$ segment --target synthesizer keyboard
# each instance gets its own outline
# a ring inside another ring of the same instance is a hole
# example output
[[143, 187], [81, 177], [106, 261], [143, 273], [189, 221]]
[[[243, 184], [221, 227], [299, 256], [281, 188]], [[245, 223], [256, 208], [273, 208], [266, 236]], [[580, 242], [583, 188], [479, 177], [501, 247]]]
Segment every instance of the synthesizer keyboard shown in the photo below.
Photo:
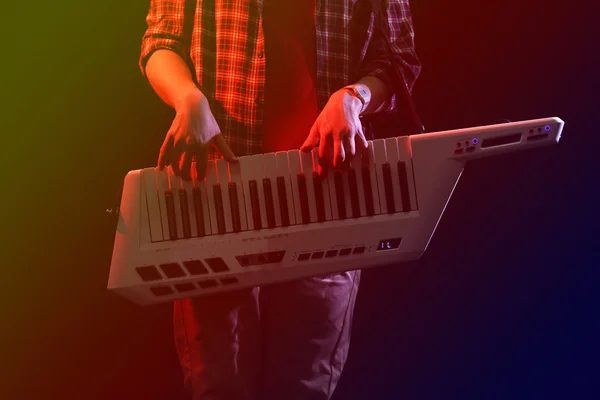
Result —
[[210, 162], [205, 180], [185, 182], [165, 169], [148, 168], [131, 171], [125, 177], [109, 276], [108, 289], [138, 304], [146, 305], [312, 276], [400, 263], [417, 259], [424, 253], [465, 166], [469, 160], [559, 143], [564, 123], [558, 118], [541, 119], [369, 141], [368, 154], [354, 156], [347, 171], [330, 171], [322, 179], [316, 174], [318, 148], [309, 153], [297, 150], [240, 157], [239, 163], [231, 164], [222, 159]]

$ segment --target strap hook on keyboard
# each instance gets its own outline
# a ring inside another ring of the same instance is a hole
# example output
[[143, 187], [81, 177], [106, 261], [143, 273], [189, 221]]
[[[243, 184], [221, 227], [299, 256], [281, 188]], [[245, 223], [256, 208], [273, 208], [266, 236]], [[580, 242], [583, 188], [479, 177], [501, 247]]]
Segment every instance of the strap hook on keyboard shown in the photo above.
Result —
[[121, 184], [117, 191], [116, 196], [114, 203], [114, 206], [105, 210], [106, 213], [112, 216], [116, 216], [119, 214], [123, 188], [123, 184]]

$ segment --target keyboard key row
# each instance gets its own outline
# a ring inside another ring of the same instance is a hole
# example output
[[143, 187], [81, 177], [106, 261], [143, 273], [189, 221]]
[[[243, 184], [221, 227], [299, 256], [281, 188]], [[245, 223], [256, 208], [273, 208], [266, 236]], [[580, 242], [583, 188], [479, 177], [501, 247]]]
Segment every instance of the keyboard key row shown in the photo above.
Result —
[[401, 139], [374, 140], [365, 155], [358, 155], [351, 160], [349, 170], [334, 170], [322, 177], [317, 174], [318, 158], [318, 149], [308, 152], [293, 151], [241, 157], [239, 163], [231, 164], [222, 159], [209, 163], [205, 181], [186, 182], [175, 176], [169, 170], [159, 171], [149, 168], [142, 171], [145, 190], [149, 235], [152, 241], [170, 240], [245, 231], [363, 217], [380, 214], [410, 211], [416, 209], [416, 197], [409, 149], [400, 150]]

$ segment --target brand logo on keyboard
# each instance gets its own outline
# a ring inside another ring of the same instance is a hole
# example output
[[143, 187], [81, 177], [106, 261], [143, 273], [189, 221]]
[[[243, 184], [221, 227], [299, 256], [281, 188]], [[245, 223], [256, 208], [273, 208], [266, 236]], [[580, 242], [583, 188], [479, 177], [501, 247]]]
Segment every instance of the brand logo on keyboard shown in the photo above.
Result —
[[269, 235], [254, 237], [253, 237], [242, 239], [242, 242], [248, 242], [260, 240], [265, 240], [276, 239], [285, 237], [289, 237], [291, 235], [288, 233], [280, 233], [282, 234]]

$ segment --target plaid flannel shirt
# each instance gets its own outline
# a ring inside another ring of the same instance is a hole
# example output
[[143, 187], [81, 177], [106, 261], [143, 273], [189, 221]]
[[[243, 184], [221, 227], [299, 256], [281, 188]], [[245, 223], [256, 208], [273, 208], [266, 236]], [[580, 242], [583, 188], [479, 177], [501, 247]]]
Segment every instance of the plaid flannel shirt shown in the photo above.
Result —
[[[146, 20], [148, 27], [142, 39], [139, 63], [144, 78], [146, 62], [153, 52], [159, 49], [168, 49], [178, 54], [194, 69], [196, 82], [209, 101], [212, 111], [227, 142], [237, 156], [262, 153], [261, 131], [265, 81], [264, 39], [262, 25], [262, 0], [151, 0]], [[391, 63], [379, 30], [375, 29], [374, 18], [367, 0], [317, 0], [315, 17], [317, 58], [317, 89], [319, 110], [322, 110], [333, 93], [367, 75], [376, 76], [391, 86], [392, 81], [390, 73]], [[414, 33], [408, 0], [388, 0], [383, 4], [387, 12], [389, 30], [387, 35], [407, 85], [410, 91], [422, 67], [414, 49]], [[387, 104], [388, 110], [396, 107], [393, 95]], [[218, 157], [213, 150], [209, 157]]]

